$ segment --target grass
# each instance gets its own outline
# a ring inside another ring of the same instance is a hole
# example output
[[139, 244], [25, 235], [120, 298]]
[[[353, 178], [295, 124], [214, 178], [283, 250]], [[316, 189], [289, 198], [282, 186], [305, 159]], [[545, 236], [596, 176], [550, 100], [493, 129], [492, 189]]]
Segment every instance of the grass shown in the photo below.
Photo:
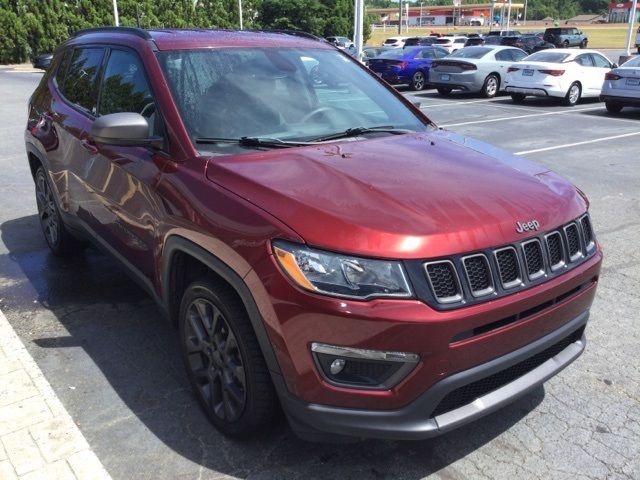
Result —
[[[577, 25], [588, 36], [590, 48], [613, 48], [626, 49], [626, 44], [627, 24], [605, 24], [601, 25]], [[475, 32], [484, 33], [489, 31], [488, 27], [418, 27], [409, 29], [409, 35], [427, 35], [431, 32], [448, 33], [454, 34], [458, 32]], [[385, 32], [380, 28], [375, 29], [366, 45], [374, 46], [381, 45], [386, 38], [397, 35], [397, 27], [388, 27]], [[523, 25], [512, 27], [524, 33], [531, 31], [543, 31], [546, 27], [542, 24]], [[635, 34], [637, 30], [637, 24], [633, 29], [631, 49], [634, 49]]]

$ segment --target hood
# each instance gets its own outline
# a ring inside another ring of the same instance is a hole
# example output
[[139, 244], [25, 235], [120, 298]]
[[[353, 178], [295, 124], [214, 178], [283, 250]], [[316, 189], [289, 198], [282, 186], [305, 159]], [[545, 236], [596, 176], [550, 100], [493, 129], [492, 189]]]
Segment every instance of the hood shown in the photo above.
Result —
[[211, 157], [207, 169], [207, 177], [268, 212], [293, 229], [310, 245], [330, 250], [376, 257], [397, 258], [430, 258], [497, 246], [523, 239], [529, 234], [517, 234], [515, 224], [537, 220], [541, 231], [550, 230], [576, 217], [587, 209], [585, 203], [572, 184], [545, 168], [478, 141], [443, 131], [327, 144], [257, 152], [238, 156]]

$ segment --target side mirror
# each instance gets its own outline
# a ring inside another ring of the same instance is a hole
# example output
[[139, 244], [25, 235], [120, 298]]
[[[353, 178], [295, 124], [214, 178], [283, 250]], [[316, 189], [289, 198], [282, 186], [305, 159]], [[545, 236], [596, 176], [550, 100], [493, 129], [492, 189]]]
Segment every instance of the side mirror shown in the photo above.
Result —
[[612, 69], [617, 68], [620, 66], [616, 63], [612, 63], [611, 66]]
[[127, 112], [123, 112], [105, 115], [97, 118], [94, 122], [91, 129], [91, 135], [96, 142], [102, 144], [122, 146], [150, 146], [161, 148], [164, 140], [160, 137], [149, 137], [149, 124], [146, 118], [137, 113]]

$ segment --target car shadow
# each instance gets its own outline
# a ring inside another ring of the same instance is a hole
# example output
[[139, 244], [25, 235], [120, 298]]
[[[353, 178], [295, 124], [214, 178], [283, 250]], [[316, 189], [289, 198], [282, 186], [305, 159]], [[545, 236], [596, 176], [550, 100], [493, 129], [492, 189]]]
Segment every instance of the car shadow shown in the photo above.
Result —
[[283, 422], [263, 436], [242, 442], [224, 438], [208, 422], [191, 393], [180, 359], [175, 328], [162, 319], [153, 301], [104, 255], [89, 247], [71, 259], [57, 258], [49, 253], [40, 231], [37, 215], [7, 221], [0, 226], [1, 238], [9, 252], [0, 256], [0, 296], [3, 310], [101, 460], [114, 478], [130, 478], [132, 469], [139, 465], [141, 478], [214, 477], [217, 472], [229, 475], [265, 479], [290, 478], [422, 478], [439, 471], [495, 439], [526, 417], [545, 398], [542, 387], [497, 412], [448, 434], [429, 440], [410, 442], [368, 440], [351, 444], [314, 444], [300, 441]]

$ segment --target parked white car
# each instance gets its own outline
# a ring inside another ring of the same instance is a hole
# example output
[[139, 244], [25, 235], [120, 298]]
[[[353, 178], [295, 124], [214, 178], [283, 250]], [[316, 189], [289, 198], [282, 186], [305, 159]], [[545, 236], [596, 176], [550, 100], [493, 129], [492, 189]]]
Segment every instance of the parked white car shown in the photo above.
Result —
[[606, 109], [612, 113], [619, 113], [624, 106], [640, 106], [640, 57], [634, 57], [618, 67], [605, 74], [605, 79], [602, 88], [600, 97], [605, 103]]
[[390, 37], [385, 40], [383, 44], [384, 47], [398, 48], [402, 48], [404, 46], [405, 42], [408, 37], [405, 37], [397, 36], [395, 37]]
[[522, 102], [526, 96], [554, 97], [563, 99], [565, 105], [573, 106], [583, 97], [599, 97], [605, 75], [615, 66], [606, 57], [594, 50], [551, 49], [537, 52], [508, 67], [505, 83], [505, 91], [510, 94], [514, 102]]
[[464, 47], [465, 44], [469, 37], [463, 36], [452, 36], [448, 37], [441, 37], [437, 39], [433, 45], [443, 48], [452, 53]]

